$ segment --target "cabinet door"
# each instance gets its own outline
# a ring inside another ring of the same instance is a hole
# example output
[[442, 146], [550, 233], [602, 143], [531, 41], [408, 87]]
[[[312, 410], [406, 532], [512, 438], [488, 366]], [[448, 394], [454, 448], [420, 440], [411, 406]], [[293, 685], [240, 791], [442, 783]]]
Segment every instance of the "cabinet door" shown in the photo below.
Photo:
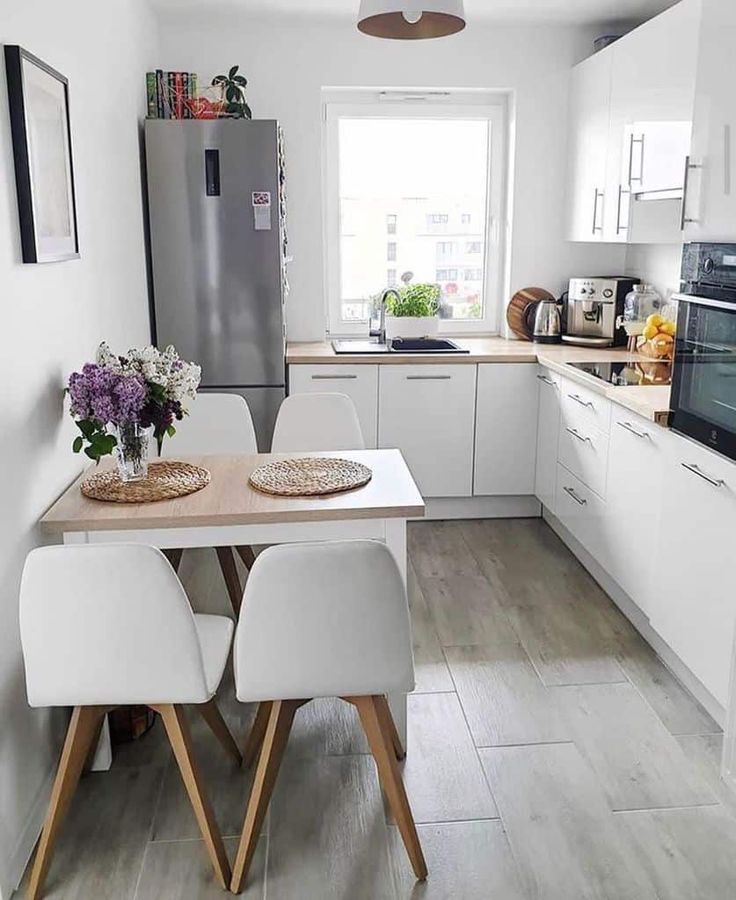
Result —
[[[684, 0], [673, 7], [634, 30], [612, 46], [611, 113], [610, 119], [609, 174], [604, 232], [606, 241], [630, 241], [630, 200], [635, 195], [682, 191], [686, 158], [689, 152], [694, 98], [697, 43], [695, 39], [700, 19], [700, 0]], [[670, 239], [679, 224], [677, 204], [666, 207], [673, 221], [668, 222], [661, 239]]]
[[332, 365], [290, 365], [289, 370], [289, 394], [312, 392], [336, 392], [348, 395], [354, 402], [358, 415], [366, 447], [370, 449], [377, 447], [378, 365], [360, 365], [352, 366], [341, 364]]
[[606, 194], [606, 173], [609, 125], [612, 55], [609, 48], [585, 60], [572, 69], [569, 104], [570, 112], [569, 132], [570, 136], [568, 187], [569, 220], [568, 239], [574, 241], [599, 241], [603, 239], [605, 207], [608, 201]]
[[537, 374], [538, 387], [538, 417], [535, 486], [534, 493], [543, 505], [554, 513], [556, 508], [555, 503], [555, 494], [557, 467], [557, 452], [560, 422], [560, 376], [546, 369], [540, 369]]
[[400, 448], [423, 496], [428, 497], [456, 497], [472, 495], [474, 416], [475, 412], [476, 366], [468, 364], [424, 365], [381, 365], [379, 379], [379, 448]]
[[673, 434], [663, 488], [661, 539], [656, 557], [656, 568], [650, 606], [650, 623], [722, 706], [727, 704], [736, 615], [736, 593], [733, 586], [733, 556], [736, 531], [736, 465], [684, 438]]
[[604, 569], [608, 569], [608, 559], [604, 528], [606, 512], [606, 503], [569, 471], [566, 467], [559, 462], [556, 479], [556, 515], [559, 520]]
[[734, 71], [733, 55], [736, 44], [736, 4], [727, 0], [703, 0], [697, 70], [691, 154], [692, 168], [688, 171], [685, 210], [685, 239], [689, 241], [733, 241], [736, 236], [736, 185], [734, 181], [734, 153], [736, 149], [736, 106], [733, 95]]
[[477, 382], [474, 495], [530, 495], [534, 493], [538, 399], [537, 364], [515, 363], [479, 364]]
[[668, 459], [667, 450], [672, 437], [670, 432], [614, 404], [612, 413], [608, 463], [607, 508], [605, 523], [606, 541], [608, 548], [609, 573], [639, 607], [648, 615], [653, 584], [664, 562], [657, 556], [664, 482]]

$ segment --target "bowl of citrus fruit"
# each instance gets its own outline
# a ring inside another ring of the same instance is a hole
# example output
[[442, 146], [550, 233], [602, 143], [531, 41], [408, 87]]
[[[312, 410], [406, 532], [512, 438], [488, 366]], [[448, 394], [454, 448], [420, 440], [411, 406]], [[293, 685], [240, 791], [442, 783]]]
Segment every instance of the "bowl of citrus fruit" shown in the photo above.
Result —
[[671, 359], [674, 347], [674, 339], [676, 331], [676, 324], [660, 315], [655, 313], [648, 317], [639, 339], [638, 352], [650, 357], [660, 359]]

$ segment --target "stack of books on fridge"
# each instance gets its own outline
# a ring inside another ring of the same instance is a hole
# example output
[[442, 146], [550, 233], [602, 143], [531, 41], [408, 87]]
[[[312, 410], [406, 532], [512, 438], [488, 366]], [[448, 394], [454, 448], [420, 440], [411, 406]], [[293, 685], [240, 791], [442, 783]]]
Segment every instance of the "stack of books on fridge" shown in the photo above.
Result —
[[159, 69], [154, 72], [147, 72], [146, 77], [147, 103], [147, 118], [170, 119], [183, 119], [192, 118], [190, 103], [197, 95], [197, 73], [179, 72], [165, 72]]

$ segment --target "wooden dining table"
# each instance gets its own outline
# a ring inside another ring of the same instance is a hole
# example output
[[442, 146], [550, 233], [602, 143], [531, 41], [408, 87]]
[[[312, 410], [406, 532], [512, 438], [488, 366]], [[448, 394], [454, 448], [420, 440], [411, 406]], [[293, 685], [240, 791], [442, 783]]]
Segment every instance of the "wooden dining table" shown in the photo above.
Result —
[[[204, 489], [180, 498], [144, 503], [101, 502], [82, 495], [79, 484], [91, 474], [88, 469], [66, 490], [41, 519], [41, 529], [62, 537], [64, 544], [87, 544], [117, 542], [141, 542], [164, 550], [200, 547], [237, 547], [298, 542], [355, 539], [377, 539], [385, 542], [394, 556], [406, 584], [407, 564], [406, 524], [408, 519], [424, 516], [424, 502], [399, 449], [382, 449], [375, 450], [278, 454], [186, 456], [180, 459], [204, 467], [211, 473], [211, 481]], [[362, 463], [370, 468], [373, 477], [366, 485], [346, 492], [324, 496], [300, 497], [267, 495], [252, 488], [247, 481], [252, 470], [265, 462], [294, 457], [338, 457]], [[406, 695], [394, 695], [388, 699], [401, 737], [406, 747]], [[98, 770], [110, 768], [112, 760], [109, 732], [106, 726], [92, 767]], [[109, 461], [99, 467], [103, 470], [113, 464]]]

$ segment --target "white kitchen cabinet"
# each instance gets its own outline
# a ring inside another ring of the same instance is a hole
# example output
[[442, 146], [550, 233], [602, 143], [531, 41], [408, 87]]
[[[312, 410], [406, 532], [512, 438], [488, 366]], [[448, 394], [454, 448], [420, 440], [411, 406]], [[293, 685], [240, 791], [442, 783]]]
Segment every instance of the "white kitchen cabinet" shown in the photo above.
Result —
[[557, 518], [604, 569], [608, 569], [608, 556], [605, 535], [605, 520], [607, 512], [606, 503], [593, 491], [559, 462], [557, 470], [555, 505]]
[[472, 493], [476, 373], [477, 366], [467, 364], [389, 365], [380, 365], [378, 446], [382, 448], [400, 448], [423, 496], [428, 497], [470, 497]]
[[[651, 199], [642, 202], [658, 204], [660, 209], [665, 209], [672, 222], [661, 221], [656, 224], [666, 230], [664, 237], [677, 238], [679, 230], [679, 203], [661, 205], [658, 199], [665, 192], [681, 194], [684, 180], [685, 161], [690, 149], [695, 83], [697, 44], [696, 38], [700, 19], [700, 0], [684, 0], [637, 28], [611, 46], [612, 66], [607, 195], [604, 235], [606, 240], [632, 242], [632, 218], [639, 210], [645, 218], [649, 209], [641, 203], [631, 205], [633, 196], [648, 195]], [[645, 234], [639, 226], [640, 241], [644, 236], [656, 239], [657, 235]]]
[[482, 496], [507, 495], [530, 495], [534, 494], [538, 397], [537, 365], [526, 363], [492, 363], [478, 365], [476, 409], [475, 460], [473, 494]]
[[662, 517], [650, 606], [650, 623], [721, 705], [727, 706], [730, 668], [736, 618], [736, 593], [733, 587], [733, 551], [736, 532], [736, 464], [682, 437], [672, 435], [663, 481]]
[[377, 444], [378, 398], [378, 365], [357, 365], [333, 364], [331, 365], [290, 365], [289, 370], [289, 393], [326, 392], [336, 392], [348, 395], [354, 402], [367, 448], [375, 448]]
[[575, 411], [574, 415], [567, 412], [563, 418], [560, 432], [558, 454], [559, 461], [587, 486], [601, 497], [605, 498], [606, 490], [609, 434], [591, 425], [583, 413]]
[[568, 239], [574, 241], [599, 241], [603, 239], [605, 209], [607, 204], [606, 191], [612, 61], [612, 53], [604, 51], [583, 61], [572, 70], [569, 99], [570, 118], [569, 127], [568, 210], [569, 214]]
[[535, 482], [534, 493], [543, 506], [555, 513], [555, 495], [557, 468], [557, 456], [560, 421], [560, 397], [561, 377], [552, 371], [540, 367], [536, 375], [538, 386], [538, 409]]
[[734, 101], [734, 48], [736, 44], [736, 3], [725, 0], [703, 0], [698, 55], [691, 153], [692, 168], [688, 172], [685, 210], [685, 239], [689, 241], [718, 241], [731, 242], [736, 240], [736, 173], [734, 155], [736, 151], [736, 105]]
[[608, 461], [607, 504], [605, 531], [608, 554], [609, 573], [645, 614], [649, 615], [652, 591], [664, 562], [659, 556], [658, 543], [669, 446], [672, 436], [669, 431], [613, 403]]

